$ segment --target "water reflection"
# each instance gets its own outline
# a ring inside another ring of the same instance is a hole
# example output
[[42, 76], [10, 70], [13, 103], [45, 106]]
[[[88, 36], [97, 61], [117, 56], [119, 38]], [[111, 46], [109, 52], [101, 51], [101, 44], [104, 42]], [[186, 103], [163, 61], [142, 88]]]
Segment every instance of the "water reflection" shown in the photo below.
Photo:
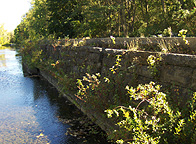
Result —
[[0, 63], [0, 67], [5, 67], [6, 66], [5, 55], [6, 54], [0, 54], [0, 61], [1, 59]]
[[[59, 98], [58, 99], [59, 95], [58, 91], [45, 81], [39, 78], [34, 78], [24, 77], [22, 71], [21, 61], [21, 57], [16, 57], [17, 52], [14, 49], [0, 48], [0, 62], [2, 65], [0, 68], [0, 144], [13, 144], [11, 143], [23, 144], [78, 144], [86, 142], [87, 143], [98, 143], [91, 139], [79, 139], [70, 135], [65, 135], [68, 129], [71, 125], [66, 120], [68, 121], [72, 119], [77, 118], [82, 115], [81, 112], [76, 109], [74, 105], [70, 104], [68, 101], [63, 98]], [[101, 141], [103, 142], [103, 138]]]

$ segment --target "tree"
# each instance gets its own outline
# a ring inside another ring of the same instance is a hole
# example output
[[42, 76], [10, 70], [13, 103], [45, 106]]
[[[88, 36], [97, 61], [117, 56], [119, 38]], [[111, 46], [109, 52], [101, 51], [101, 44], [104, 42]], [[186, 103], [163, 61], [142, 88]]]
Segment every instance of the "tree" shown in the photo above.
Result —
[[4, 25], [2, 24], [0, 24], [0, 45], [2, 45], [8, 43], [10, 39], [9, 34], [4, 28]]
[[122, 37], [134, 36], [134, 37], [143, 35], [144, 36], [148, 36], [160, 34], [169, 27], [171, 27], [173, 33], [178, 33], [178, 31], [184, 28], [188, 30], [188, 34], [194, 36], [196, 32], [196, 27], [195, 23], [196, 15], [196, 10], [195, 8], [196, 4], [194, 0], [133, 0], [64, 0], [32, 0], [32, 7], [29, 11], [24, 17], [20, 24], [17, 28], [16, 33], [16, 39], [22, 39], [18, 41], [26, 39], [36, 39], [42, 37], [47, 37], [50, 35], [55, 35], [55, 38], [63, 38], [67, 36], [71, 38], [77, 38], [89, 36], [92, 37], [107, 37], [111, 35]]

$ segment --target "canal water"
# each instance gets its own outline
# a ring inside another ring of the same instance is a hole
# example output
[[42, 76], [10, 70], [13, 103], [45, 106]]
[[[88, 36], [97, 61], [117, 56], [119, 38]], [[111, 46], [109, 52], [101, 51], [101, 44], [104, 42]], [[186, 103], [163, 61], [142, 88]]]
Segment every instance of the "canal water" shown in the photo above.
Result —
[[100, 129], [92, 124], [87, 124], [87, 118], [72, 104], [64, 98], [60, 97], [58, 91], [47, 82], [41, 78], [31, 77], [24, 77], [22, 69], [21, 58], [20, 56], [16, 56], [18, 52], [14, 49], [5, 47], [0, 47], [0, 144], [82, 144], [80, 143], [98, 144], [99, 143], [104, 144], [108, 143], [102, 131], [96, 129]]

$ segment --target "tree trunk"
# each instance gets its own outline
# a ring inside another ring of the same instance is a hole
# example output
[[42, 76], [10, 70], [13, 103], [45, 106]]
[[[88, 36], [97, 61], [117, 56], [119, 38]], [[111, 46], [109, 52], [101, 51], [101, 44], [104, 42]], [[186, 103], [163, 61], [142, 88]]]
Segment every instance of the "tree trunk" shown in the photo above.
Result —
[[124, 0], [121, 0], [121, 22], [123, 30], [123, 33], [126, 38], [128, 35], [127, 30], [126, 21], [125, 10], [126, 6]]
[[136, 5], [135, 0], [133, 0], [133, 5], [132, 3], [133, 11], [132, 22], [131, 31], [133, 34], [134, 30], [135, 19], [136, 11], [136, 7], [137, 9]]
[[165, 9], [165, 6], [164, 1], [166, 0], [161, 0], [163, 13], [164, 15], [166, 11]]

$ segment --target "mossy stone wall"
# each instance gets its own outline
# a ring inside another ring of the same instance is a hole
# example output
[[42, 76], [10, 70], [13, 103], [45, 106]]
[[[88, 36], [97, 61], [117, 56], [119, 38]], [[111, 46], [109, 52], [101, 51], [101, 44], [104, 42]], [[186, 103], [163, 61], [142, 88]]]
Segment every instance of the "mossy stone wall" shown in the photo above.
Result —
[[[149, 83], [150, 81], [154, 81], [160, 84], [160, 85], [167, 86], [175, 84], [181, 88], [185, 96], [186, 96], [187, 89], [192, 89], [190, 90], [196, 91], [196, 55], [166, 53], [145, 51], [132, 51], [124, 49], [114, 49], [110, 48], [100, 47], [91, 46], [91, 44], [96, 42], [96, 38], [92, 43], [87, 42], [84, 46], [65, 46], [63, 45], [53, 46], [49, 44], [44, 44], [40, 45], [40, 49], [42, 49], [45, 57], [42, 59], [51, 59], [53, 62], [60, 61], [59, 65], [64, 72], [64, 73], [69, 75], [71, 73], [77, 75], [81, 79], [87, 73], [94, 74], [99, 73], [103, 76], [107, 75], [107, 74], [110, 69], [115, 63], [116, 59], [116, 55], [121, 55], [121, 66], [120, 71], [123, 71], [126, 76], [126, 82], [133, 81], [133, 85], [136, 86], [141, 83]], [[74, 95], [65, 94], [66, 97], [79, 108], [85, 113], [96, 123], [104, 130], [109, 133], [116, 127], [102, 114], [97, 113], [86, 104], [85, 105], [81, 102], [77, 100]], [[150, 55], [153, 55], [157, 57], [162, 57], [159, 67], [159, 75], [155, 77], [151, 74], [147, 60]], [[61, 90], [61, 87], [58, 83], [57, 79], [50, 75], [49, 71], [44, 71], [38, 67], [32, 69], [32, 72], [28, 67], [28, 73], [32, 73], [38, 72], [58, 89]], [[120, 44], [125, 40], [123, 39], [121, 40]], [[107, 41], [104, 46], [108, 45]], [[108, 39], [109, 43], [111, 41]]]

